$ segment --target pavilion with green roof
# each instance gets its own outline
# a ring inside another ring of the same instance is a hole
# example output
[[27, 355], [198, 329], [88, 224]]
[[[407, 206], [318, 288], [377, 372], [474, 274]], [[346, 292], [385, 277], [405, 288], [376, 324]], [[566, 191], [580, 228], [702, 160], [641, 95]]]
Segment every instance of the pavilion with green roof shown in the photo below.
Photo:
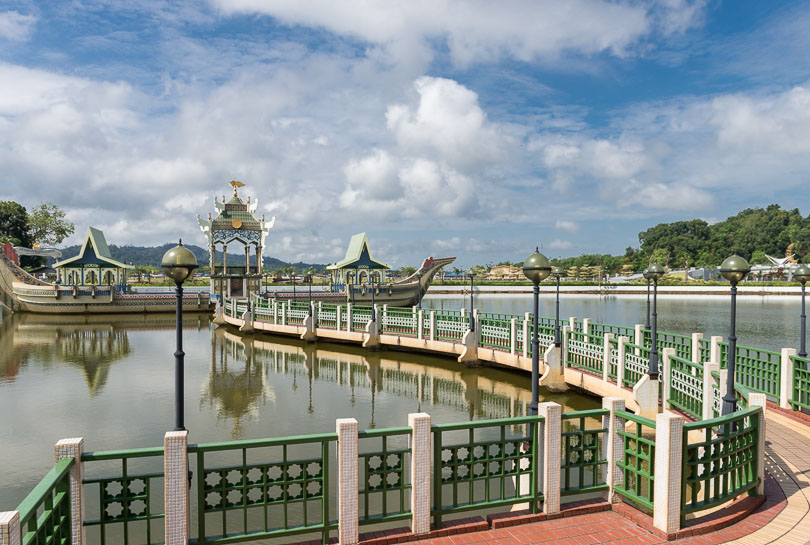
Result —
[[332, 276], [333, 285], [350, 284], [362, 284], [371, 282], [373, 278], [376, 283], [382, 283], [385, 278], [385, 271], [391, 268], [389, 265], [373, 258], [369, 248], [366, 233], [359, 233], [352, 237], [344, 259], [326, 267]]
[[78, 255], [55, 263], [53, 267], [57, 272], [57, 279], [65, 285], [106, 285], [124, 287], [127, 281], [127, 271], [135, 267], [115, 260], [112, 256], [104, 235], [102, 231], [92, 227], [88, 227], [84, 240]]

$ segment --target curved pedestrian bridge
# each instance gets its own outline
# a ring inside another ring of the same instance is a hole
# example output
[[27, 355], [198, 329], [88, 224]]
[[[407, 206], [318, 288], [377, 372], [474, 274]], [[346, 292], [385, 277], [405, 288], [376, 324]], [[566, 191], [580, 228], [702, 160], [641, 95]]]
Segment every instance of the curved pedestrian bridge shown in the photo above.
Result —
[[[56, 445], [57, 464], [16, 511], [0, 515], [0, 533], [20, 531], [24, 542], [186, 543], [316, 539], [320, 541], [391, 543], [417, 539], [461, 543], [462, 539], [441, 537], [474, 530], [463, 542], [509, 540], [518, 543], [538, 543], [538, 536], [592, 536], [587, 542], [657, 543], [674, 538], [696, 543], [719, 543], [738, 538], [740, 543], [803, 543], [810, 530], [804, 456], [810, 442], [800, 411], [807, 403], [806, 361], [787, 348], [779, 353], [737, 347], [736, 413], [717, 417], [727, 375], [728, 347], [720, 338], [658, 334], [656, 346], [661, 354], [661, 380], [651, 380], [647, 372], [652, 345], [651, 333], [642, 327], [609, 326], [571, 318], [560, 324], [560, 345], [555, 345], [555, 320], [538, 319], [544, 385], [558, 389], [578, 387], [603, 397], [602, 409], [565, 413], [557, 403], [541, 403], [536, 416], [436, 425], [425, 412], [402, 416], [402, 427], [361, 431], [354, 419], [337, 419], [335, 431], [317, 435], [190, 445], [185, 431], [168, 432], [161, 448], [85, 453], [82, 439], [65, 439]], [[388, 347], [446, 354], [464, 363], [484, 361], [527, 371], [531, 366], [532, 317], [427, 310], [283, 302], [225, 300], [215, 320], [244, 330]], [[510, 513], [482, 519], [494, 511]]]

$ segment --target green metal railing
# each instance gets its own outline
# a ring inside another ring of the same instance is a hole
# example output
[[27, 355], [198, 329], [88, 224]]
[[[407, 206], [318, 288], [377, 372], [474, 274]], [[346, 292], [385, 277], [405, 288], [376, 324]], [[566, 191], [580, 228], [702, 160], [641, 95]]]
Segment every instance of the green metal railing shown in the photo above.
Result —
[[[659, 354], [666, 348], [673, 348], [677, 356], [691, 361], [692, 353], [692, 337], [688, 336], [658, 331], [656, 331], [656, 338]], [[646, 329], [642, 331], [643, 345], [648, 348], [652, 346], [652, 336], [651, 331]]]
[[[764, 393], [773, 398], [778, 399], [780, 394], [780, 379], [781, 353], [737, 345], [736, 361], [736, 382], [741, 384], [753, 391]], [[725, 345], [726, 356], [728, 347], [726, 343], [722, 343], [721, 346]], [[723, 361], [727, 361], [727, 355]]]
[[634, 328], [593, 322], [589, 327], [589, 332], [603, 337], [605, 333], [610, 333], [616, 336], [626, 336], [630, 338], [633, 338], [635, 334]]
[[317, 307], [317, 319], [316, 326], [322, 328], [334, 330], [338, 328], [337, 319], [338, 310], [339, 305], [332, 303], [320, 303], [319, 307]]
[[622, 386], [631, 388], [647, 373], [649, 368], [650, 350], [649, 348], [633, 344], [628, 342], [624, 344], [624, 369], [623, 382]]
[[[163, 471], [144, 471], [144, 467], [162, 468], [164, 451], [161, 447], [112, 451], [84, 453], [81, 458], [85, 465], [84, 489], [88, 499], [84, 523], [89, 536], [95, 537], [99, 543], [138, 543], [155, 544], [164, 542], [163, 525], [160, 521], [164, 518]], [[91, 476], [98, 472], [109, 474], [102, 477]]]
[[810, 409], [810, 359], [796, 356], [790, 356], [793, 364], [792, 389], [792, 394], [790, 400], [793, 410]]
[[656, 426], [655, 421], [624, 411], [616, 411], [616, 416], [633, 423], [630, 427], [619, 426], [617, 433], [622, 438], [623, 446], [623, 459], [617, 462], [623, 476], [622, 483], [615, 486], [615, 491], [628, 501], [638, 506], [649, 510], [653, 510], [654, 492], [655, 430]]
[[618, 374], [619, 366], [622, 362], [619, 361], [619, 343], [618, 338], [615, 337], [610, 339], [610, 355], [608, 365], [608, 377], [617, 380], [618, 378]]
[[287, 301], [286, 321], [288, 325], [303, 325], [305, 320], [309, 313], [309, 304], [306, 302], [301, 302]]
[[380, 311], [381, 317], [381, 331], [385, 333], [408, 336], [418, 336], [418, 319], [417, 315], [412, 308], [387, 307], [386, 309]]
[[461, 341], [464, 334], [469, 328], [469, 316], [463, 316], [459, 313], [445, 311], [435, 312], [436, 328], [436, 339], [441, 340]]
[[[364, 524], [405, 519], [411, 516], [410, 496], [407, 492], [410, 488], [410, 454], [409, 439], [411, 435], [411, 427], [361, 431], [358, 435], [360, 444], [359, 463], [360, 467], [359, 510], [359, 524]], [[366, 442], [379, 442], [373, 450], [367, 452], [362, 448]]]
[[574, 331], [568, 331], [567, 334], [566, 366], [580, 368], [601, 374], [603, 370], [603, 359], [604, 355], [603, 338], [597, 335], [590, 334]]
[[512, 338], [511, 319], [493, 318], [479, 314], [477, 324], [480, 330], [480, 345], [486, 347], [509, 351], [511, 347]]
[[[762, 409], [758, 407], [739, 411], [727, 416], [704, 421], [685, 424], [683, 428], [683, 471], [681, 501], [681, 525], [689, 514], [718, 506], [746, 492], [754, 493], [759, 483], [758, 474], [758, 464], [765, 461], [758, 461], [758, 444], [761, 439], [759, 432], [759, 417]], [[689, 439], [696, 435], [702, 436], [700, 440]]]
[[71, 544], [70, 492], [70, 470], [76, 461], [71, 458], [58, 461], [53, 467], [17, 508], [20, 516], [21, 545]]
[[670, 408], [678, 409], [697, 419], [702, 419], [703, 403], [703, 366], [686, 358], [671, 355], [669, 359], [670, 370], [668, 400]]
[[320, 531], [324, 545], [328, 542], [330, 530], [338, 526], [330, 517], [329, 474], [330, 446], [338, 441], [336, 433], [293, 437], [190, 445], [187, 452], [196, 455], [197, 528], [198, 536], [192, 543], [225, 543], [287, 536]]
[[610, 414], [608, 409], [595, 409], [566, 413], [562, 413], [561, 452], [561, 495], [569, 495], [608, 489], [608, 485], [604, 480], [602, 466], [606, 465], [607, 461], [602, 455], [602, 446], [607, 437], [608, 428], [602, 426], [602, 417]]
[[367, 324], [371, 320], [372, 308], [370, 305], [352, 305], [352, 311], [351, 318], [352, 322], [351, 327], [351, 331], [365, 331]]
[[537, 501], [543, 498], [537, 487], [538, 480], [539, 460], [536, 425], [544, 420], [542, 415], [516, 418], [436, 425], [432, 426], [434, 459], [433, 468], [433, 513], [435, 526], [441, 529], [443, 516], [472, 509], [504, 506], [518, 503], [529, 502], [531, 512], [537, 512]]

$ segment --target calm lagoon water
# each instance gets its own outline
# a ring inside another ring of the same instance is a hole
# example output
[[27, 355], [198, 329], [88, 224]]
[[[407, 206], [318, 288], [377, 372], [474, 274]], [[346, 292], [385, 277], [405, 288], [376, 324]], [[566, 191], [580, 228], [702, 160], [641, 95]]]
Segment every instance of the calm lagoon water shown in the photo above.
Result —
[[[310, 345], [289, 339], [260, 335], [244, 337], [232, 329], [211, 329], [208, 315], [189, 315], [184, 320], [186, 426], [194, 443], [327, 432], [332, 431], [337, 417], [356, 417], [362, 429], [405, 425], [407, 412], [426, 411], [436, 423], [524, 415], [530, 398], [528, 375], [499, 369], [463, 367], [450, 359], [398, 352], [366, 352], [358, 347], [321, 343]], [[174, 315], [67, 317], [27, 315], [4, 316], [0, 329], [0, 510], [13, 509], [53, 464], [53, 444], [62, 437], [85, 436], [86, 450], [106, 450], [162, 445], [163, 433], [174, 426], [173, 393]], [[799, 299], [739, 297], [738, 334], [740, 344], [772, 349], [798, 344]], [[692, 300], [664, 296], [659, 299], [659, 326], [661, 330], [686, 334], [696, 331], [727, 336], [728, 324], [728, 297], [701, 297]], [[563, 296], [560, 316], [590, 317], [597, 322], [626, 325], [644, 322], [645, 298], [639, 297]], [[531, 309], [531, 295], [484, 295], [475, 297], [475, 305], [480, 311], [520, 314]], [[541, 400], [555, 400], [571, 410], [598, 407], [598, 400], [576, 394], [551, 394], [541, 390]], [[469, 296], [426, 296], [424, 307], [454, 309], [469, 305]], [[554, 299], [542, 296], [540, 315], [553, 316]]]

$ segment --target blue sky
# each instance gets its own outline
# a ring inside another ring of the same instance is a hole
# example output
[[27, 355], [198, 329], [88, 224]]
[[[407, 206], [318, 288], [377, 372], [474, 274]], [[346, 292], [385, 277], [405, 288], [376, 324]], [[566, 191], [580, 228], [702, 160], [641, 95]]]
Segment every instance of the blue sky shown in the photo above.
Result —
[[406, 2], [217, 0], [193, 2], [151, 0], [42, 2], [0, 0], [0, 158], [4, 173], [0, 196], [30, 206], [47, 199], [63, 207], [77, 227], [74, 243], [89, 224], [104, 230], [110, 243], [158, 244], [179, 238], [203, 244], [194, 216], [213, 211], [212, 199], [227, 192], [227, 180], [241, 179], [266, 216], [276, 216], [267, 251], [280, 259], [328, 262], [341, 258], [351, 234], [367, 231], [375, 255], [395, 265], [415, 264], [428, 255], [456, 255], [460, 265], [523, 259], [538, 244], [549, 257], [596, 252], [620, 253], [638, 243], [637, 232], [660, 222], [700, 217], [715, 222], [746, 208], [776, 203], [808, 213], [810, 158], [810, 6], [807, 2], [664, 0], [651, 1], [549, 0], [543, 2], [424, 0]]

